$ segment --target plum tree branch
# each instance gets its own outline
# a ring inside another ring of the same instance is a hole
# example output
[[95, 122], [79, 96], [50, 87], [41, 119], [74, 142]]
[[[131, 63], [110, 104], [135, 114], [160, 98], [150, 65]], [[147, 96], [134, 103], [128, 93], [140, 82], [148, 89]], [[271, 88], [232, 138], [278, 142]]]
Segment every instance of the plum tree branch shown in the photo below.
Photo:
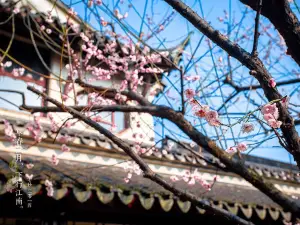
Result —
[[[158, 110], [158, 106], [139, 106], [119, 105], [98, 105], [100, 106], [95, 106], [91, 107], [87, 106], [68, 106], [71, 108], [78, 111], [82, 111], [97, 112], [146, 112], [155, 114]], [[29, 111], [32, 113], [40, 112], [44, 113], [53, 112], [66, 112], [66, 111], [63, 107], [47, 106], [42, 107], [36, 106], [32, 106], [24, 105], [26, 106], [21, 106], [20, 109], [24, 109]]]
[[[288, 1], [286, 0], [263, 0], [262, 3], [263, 5], [261, 9], [261, 14], [269, 19], [282, 36], [284, 39], [288, 48], [287, 53], [296, 61], [299, 66], [300, 64], [300, 51], [299, 53], [300, 45], [300, 25], [299, 21], [296, 16], [293, 12]], [[239, 0], [244, 4], [251, 7], [252, 9], [257, 10], [256, 5], [256, 0]]]
[[[99, 92], [105, 96], [106, 95], [115, 96], [118, 92], [117, 90], [113, 88], [109, 88], [91, 85], [86, 83], [80, 79], [76, 79], [75, 83], [76, 83], [85, 89], [89, 91], [87, 92]], [[130, 91], [123, 90], [125, 91], [121, 91], [120, 94], [127, 96], [129, 99], [137, 101], [139, 104], [144, 105], [151, 105], [151, 103], [145, 98], [136, 92]]]
[[197, 152], [194, 150], [186, 146], [180, 142], [168, 136], [166, 136], [166, 138], [176, 143], [182, 147], [187, 150], [196, 157], [200, 159], [205, 161], [207, 163], [223, 171], [229, 171], [225, 168], [227, 167], [221, 166], [218, 162], [214, 162], [211, 160], [207, 159], [198, 152]]
[[[121, 107], [126, 108], [127, 112], [141, 112], [148, 113], [154, 116], [167, 119], [175, 124], [197, 144], [205, 149], [220, 160], [226, 167], [226, 168], [242, 177], [269, 197], [275, 202], [282, 206], [286, 210], [291, 212], [296, 215], [300, 215], [300, 203], [295, 201], [279, 191], [272, 183], [265, 180], [255, 172], [252, 170], [247, 168], [241, 160], [233, 158], [222, 149], [217, 146], [215, 142], [200, 132], [189, 123], [181, 112], [177, 112], [170, 108], [165, 106], [156, 106], [111, 106], [110, 110], [114, 107], [114, 110], [121, 109]], [[70, 113], [77, 118], [82, 119], [84, 123], [92, 124], [92, 127], [96, 126], [98, 130], [110, 139], [127, 153], [128, 149], [125, 151], [124, 146], [127, 148], [123, 141], [115, 136], [95, 122], [86, 117], [76, 110], [67, 106], [63, 106], [57, 101], [47, 96], [46, 94], [39, 91], [33, 87], [28, 86], [28, 90], [42, 96], [46, 100], [56, 105], [64, 111]], [[132, 158], [136, 161], [136, 155]], [[140, 162], [139, 158], [136, 162]]]
[[185, 114], [185, 108], [184, 93], [184, 74], [183, 69], [184, 68], [180, 67], [180, 82], [181, 88], [180, 92], [181, 98], [181, 106], [182, 108], [181, 107], [182, 114]]
[[[233, 81], [226, 78], [223, 82], [231, 86], [238, 92], [250, 90], [254, 90], [262, 88], [260, 85], [253, 85], [241, 87], [235, 84], [234, 83]], [[282, 86], [292, 84], [299, 83], [300, 81], [300, 79], [298, 78], [294, 79], [292, 79], [284, 81], [278, 82], [277, 81], [276, 86]]]
[[[282, 99], [282, 96], [277, 89], [270, 86], [269, 83], [272, 77], [263, 64], [261, 60], [257, 57], [252, 57], [252, 55], [246, 51], [237, 44], [232, 42], [225, 36], [215, 29], [210, 25], [188, 6], [180, 0], [163, 0], [167, 3], [172, 7], [180, 14], [197, 28], [201, 32], [225, 51], [231, 56], [238, 60], [250, 70], [250, 74], [257, 79], [267, 98], [270, 101], [277, 99]], [[279, 120], [282, 121], [281, 129], [283, 134], [283, 136], [288, 145], [288, 151], [293, 155], [299, 169], [300, 167], [300, 139], [295, 127], [294, 120], [292, 116], [289, 113], [286, 107], [283, 106], [279, 103], [277, 103], [279, 110], [280, 115]]]
[[251, 53], [253, 57], [257, 57], [258, 55], [257, 49], [258, 45], [258, 40], [260, 35], [259, 31], [259, 27], [260, 17], [262, 5], [262, 0], [257, 0], [257, 12], [255, 20], [255, 30], [254, 35], [253, 48], [252, 53]]
[[43, 96], [44, 100], [50, 102], [69, 113], [75, 118], [79, 119], [99, 132], [104, 135], [111, 140], [127, 154], [132, 160], [138, 164], [140, 168], [143, 172], [145, 177], [153, 181], [177, 196], [182, 200], [187, 200], [196, 205], [215, 214], [215, 215], [223, 217], [226, 220], [228, 220], [235, 224], [252, 225], [254, 224], [241, 218], [223, 209], [214, 206], [210, 203], [204, 200], [202, 200], [198, 197], [186, 191], [180, 190], [173, 185], [166, 181], [160, 176], [152, 171], [151, 169], [135, 151], [131, 148], [129, 144], [124, 141], [116, 136], [96, 122], [90, 119], [78, 111], [72, 108], [62, 104], [54, 99], [39, 91], [33, 87], [28, 87], [28, 89], [37, 94]]
[[[226, 78], [224, 81], [224, 83], [229, 85], [233, 88], [235, 89], [235, 93], [231, 94], [217, 110], [218, 112], [223, 108], [225, 107], [228, 102], [229, 102], [240, 93], [244, 91], [252, 90], [256, 90], [261, 88], [261, 86], [259, 85], [253, 85], [241, 87], [235, 84], [230, 78], [231, 77], [226, 76]], [[276, 85], [277, 87], [281, 86], [286, 85], [297, 83], [299, 83], [300, 81], [300, 80], [298, 77], [297, 79], [293, 79], [280, 82], [279, 81]]]

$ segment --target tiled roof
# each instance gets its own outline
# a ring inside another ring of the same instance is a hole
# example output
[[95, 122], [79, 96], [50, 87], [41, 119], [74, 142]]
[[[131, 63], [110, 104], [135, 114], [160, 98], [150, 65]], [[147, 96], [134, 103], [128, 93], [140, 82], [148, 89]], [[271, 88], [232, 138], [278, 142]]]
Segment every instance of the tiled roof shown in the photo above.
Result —
[[[35, 194], [45, 193], [45, 188], [43, 188], [43, 183], [45, 179], [49, 179], [53, 181], [55, 188], [54, 198], [58, 200], [62, 198], [67, 198], [70, 190], [80, 203], [87, 201], [91, 196], [95, 197], [102, 203], [115, 201], [117, 199], [126, 205], [130, 205], [133, 199], [139, 199], [139, 203], [141, 207], [147, 210], [151, 209], [153, 204], [160, 205], [162, 210], [167, 212], [173, 208], [179, 208], [182, 213], [186, 213], [198, 211], [201, 215], [206, 212], [191, 206], [189, 202], [182, 202], [174, 196], [159, 186], [141, 176], [135, 175], [129, 183], [125, 183], [126, 172], [120, 167], [98, 165], [75, 161], [65, 160], [61, 160], [57, 166], [53, 166], [49, 159], [44, 157], [31, 156], [26, 154], [22, 156], [22, 160], [26, 162], [32, 162], [36, 165], [30, 173], [34, 174], [33, 182], [34, 186]], [[225, 209], [249, 219], [253, 217], [263, 220], [267, 218], [275, 221], [290, 220], [292, 214], [282, 211], [281, 207], [276, 204], [265, 195], [250, 186], [237, 185], [228, 183], [216, 182], [211, 191], [208, 192], [203, 189], [199, 183], [189, 187], [183, 180], [175, 183], [180, 189], [187, 189], [196, 195]], [[79, 148], [82, 152], [88, 151], [97, 153], [104, 152], [112, 158], [122, 156], [126, 160], [124, 152], [104, 136], [91, 131], [85, 131], [73, 129], [62, 129], [58, 135], [68, 135], [72, 137], [72, 141], [68, 144], [72, 149], [74, 155]], [[277, 179], [279, 183], [296, 187], [295, 184], [300, 182], [296, 167], [292, 165], [282, 163], [251, 156], [243, 156], [248, 166], [253, 168], [267, 178]], [[145, 159], [153, 161], [157, 165], [168, 163], [169, 166], [188, 168], [192, 167], [215, 174], [217, 170], [203, 161], [195, 158], [190, 152], [175, 146], [176, 150], [169, 151], [165, 149], [144, 156]], [[0, 177], [2, 181], [0, 189], [0, 193], [7, 194], [4, 187], [8, 177], [12, 174], [8, 164], [13, 158], [15, 153], [6, 153], [2, 152], [0, 155]], [[6, 118], [15, 129], [22, 133], [22, 138], [26, 140], [31, 140], [25, 128], [25, 124], [29, 121], [6, 116]], [[57, 148], [58, 144], [52, 144], [56, 134], [51, 132], [49, 124], [43, 123], [44, 138], [41, 144], [49, 146], [46, 148]], [[232, 179], [236, 175], [229, 173], [219, 171], [217, 172], [221, 176], [227, 176]], [[203, 155], [207, 159], [217, 161], [204, 150]], [[0, 117], [0, 134], [3, 134], [4, 124]], [[294, 198], [299, 198], [300, 196], [294, 195]]]
[[[157, 200], [163, 211], [167, 212], [177, 205], [182, 213], [188, 213], [194, 207], [188, 202], [183, 202], [153, 182], [140, 176], [134, 175], [132, 179], [129, 183], [124, 182], [123, 178], [127, 175], [123, 169], [115, 167], [109, 167], [97, 166], [85, 163], [81, 163], [65, 160], [61, 162], [56, 166], [53, 166], [49, 160], [42, 157], [33, 157], [22, 155], [22, 162], [32, 162], [35, 166], [30, 171], [34, 176], [32, 181], [33, 185], [33, 195], [40, 195], [45, 192], [43, 185], [46, 178], [53, 182], [55, 192], [53, 198], [57, 200], [70, 197], [69, 192], [70, 190], [80, 203], [86, 202], [91, 198], [97, 198], [101, 203], [106, 204], [116, 200], [117, 198], [126, 205], [132, 204], [134, 198], [138, 198], [141, 206], [146, 210], [150, 210]], [[216, 183], [211, 191], [207, 192], [198, 184], [189, 187], [185, 182], [178, 182], [175, 185], [182, 189], [188, 189], [189, 191], [218, 206], [249, 219], [252, 217], [259, 217], [262, 221], [267, 217], [275, 220], [283, 220], [290, 221], [292, 215], [284, 211], [267, 197], [257, 190], [245, 187], [238, 187], [235, 185]], [[0, 169], [1, 173], [0, 196], [6, 193], [5, 186], [8, 177], [13, 173], [9, 167], [9, 163], [13, 158], [15, 153], [7, 154], [0, 153]], [[197, 209], [200, 214], [204, 214], [205, 210], [198, 208]], [[19, 170], [30, 173], [29, 172], [26, 168]], [[25, 193], [27, 185], [23, 185]]]
[[[267, 178], [278, 180], [284, 182], [300, 183], [300, 175], [296, 166], [289, 164], [257, 157], [247, 155], [243, 155], [245, 162], [248, 167], [254, 169], [259, 174]], [[73, 145], [79, 148], [85, 149], [92, 148], [107, 150], [106, 152], [119, 155], [125, 155], [122, 149], [118, 148], [113, 142], [102, 135], [96, 133], [92, 133], [88, 131], [81, 131], [73, 129], [62, 129], [59, 135], [63, 136], [66, 135], [72, 137], [72, 141], [68, 145], [72, 146]], [[157, 160], [161, 163], [167, 162], [178, 165], [196, 167], [214, 170], [216, 169], [203, 160], [195, 157], [194, 155], [186, 150], [176, 146], [177, 151], [165, 149], [161, 149], [157, 151], [149, 151], [143, 156], [148, 159]], [[28, 121], [16, 120], [8, 120], [15, 129], [20, 131], [26, 136], [27, 132], [25, 126]], [[51, 131], [49, 126], [44, 125], [44, 142], [51, 143], [57, 135]], [[203, 151], [202, 155], [209, 161], [217, 163], [222, 167], [225, 166], [217, 159], [207, 152]], [[0, 132], [4, 131], [4, 125], [2, 121], [0, 121]]]

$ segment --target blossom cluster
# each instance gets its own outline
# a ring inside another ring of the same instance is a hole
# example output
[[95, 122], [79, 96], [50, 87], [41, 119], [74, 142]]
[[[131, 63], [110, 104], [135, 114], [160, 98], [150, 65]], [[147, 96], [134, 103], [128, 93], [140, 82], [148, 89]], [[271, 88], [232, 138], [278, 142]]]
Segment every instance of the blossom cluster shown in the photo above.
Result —
[[4, 124], [4, 132], [5, 136], [10, 142], [14, 142], [16, 139], [16, 135], [12, 127], [8, 121], [7, 120], [3, 120]]
[[200, 105], [195, 99], [191, 99], [193, 98], [195, 94], [194, 94], [192, 89], [187, 89], [186, 92], [186, 96], [190, 101], [191, 105], [192, 103], [192, 108], [194, 112], [195, 115], [201, 118], [205, 118], [209, 125], [214, 126], [219, 126], [221, 125], [221, 121], [220, 123], [218, 112], [214, 110], [211, 110], [209, 106], [207, 105]]
[[[187, 170], [184, 175], [180, 177], [173, 175], [169, 178], [174, 182], [179, 181], [181, 179], [189, 185], [191, 185], [191, 186], [196, 184], [197, 181], [205, 190], [210, 191], [212, 186], [212, 184], [207, 182], [207, 181], [203, 179], [197, 170], [191, 173], [191, 172]], [[215, 182], [217, 178], [217, 177], [215, 175], [214, 180]]]
[[[13, 61], [7, 61], [3, 62], [2, 63], [3, 57], [0, 56], [0, 70], [4, 70], [11, 67], [13, 65], [12, 62]], [[14, 77], [16, 77], [23, 76], [25, 72], [25, 69], [21, 67], [17, 68], [13, 68], [12, 72], [11, 72]]]
[[[29, 132], [30, 136], [38, 143], [42, 141], [43, 135], [43, 130], [42, 126], [40, 122], [40, 117], [36, 116], [34, 116], [34, 118], [32, 122], [27, 123], [26, 128]], [[14, 142], [16, 139], [16, 135], [11, 125], [7, 120], [3, 120], [4, 122], [4, 132], [5, 136], [10, 142]], [[61, 146], [61, 151], [64, 152], [69, 152], [72, 150], [66, 144], [72, 139], [70, 136], [66, 135], [59, 135], [56, 140], [63, 144]], [[57, 132], [59, 127], [58, 123], [56, 123], [54, 119], [52, 114], [48, 114], [48, 119], [50, 120], [52, 133], [53, 132]], [[51, 161], [53, 165], [58, 165], [59, 161], [59, 160], [55, 154], [53, 154], [51, 158]], [[64, 127], [70, 127], [75, 124], [74, 123], [68, 122], [64, 124]]]
[[[74, 125], [75, 124], [69, 121], [65, 123], [61, 126], [56, 122], [52, 114], [48, 112], [47, 116], [50, 121], [51, 127], [51, 131], [55, 133], [58, 132], [59, 128], [62, 127], [68, 128]], [[73, 139], [73, 138], [67, 135], [58, 135], [57, 137], [57, 141], [63, 144], [61, 146], [61, 151], [64, 152], [70, 152], [71, 150], [71, 148], [67, 146], [67, 143]], [[51, 158], [51, 161], [53, 165], [58, 165], [59, 161], [58, 157], [54, 154], [53, 154]]]
[[50, 197], [52, 197], [54, 193], [53, 185], [51, 181], [47, 180], [45, 180], [45, 184], [47, 192], [47, 195]]
[[[7, 61], [3, 63], [3, 62], [0, 63], [0, 68], [8, 68], [12, 66], [12, 62], [11, 61]], [[1, 58], [0, 56], [0, 61], [2, 61], [2, 56]]]
[[226, 149], [226, 152], [232, 154], [238, 152], [242, 152], [246, 151], [248, 147], [247, 144], [246, 144], [242, 142], [240, 144], [239, 142], [236, 146], [232, 146]]
[[193, 75], [189, 76], [184, 76], [184, 80], [190, 81], [195, 82], [193, 81], [198, 81], [200, 78], [200, 76], [196, 75]]
[[17, 77], [22, 76], [24, 75], [25, 69], [23, 68], [14, 68], [12, 72], [13, 76]]
[[51, 161], [53, 165], [58, 165], [59, 161], [59, 160], [55, 154], [53, 154], [51, 158]]
[[[125, 78], [122, 82], [120, 89], [120, 91], [124, 90], [129, 87], [134, 91], [136, 91], [138, 86], [143, 84], [143, 76], [139, 76], [140, 73], [149, 74], [158, 73], [162, 73], [163, 70], [154, 66], [149, 66], [162, 61], [162, 56], [164, 57], [168, 56], [168, 52], [164, 52], [160, 53], [150, 52], [150, 49], [146, 46], [140, 50], [132, 41], [128, 40], [128, 43], [123, 44], [120, 46], [116, 39], [105, 44], [101, 51], [85, 33], [80, 33], [80, 36], [83, 42], [81, 48], [86, 53], [83, 61], [84, 69], [87, 72], [91, 73], [93, 77], [89, 80], [109, 80], [116, 75], [124, 74]], [[73, 66], [68, 65], [67, 69], [70, 73], [74, 73], [78, 74], [79, 67], [80, 65], [78, 59], [74, 56], [74, 61]], [[93, 57], [100, 62], [95, 66], [90, 63]], [[116, 34], [112, 32], [111, 36], [115, 38]], [[120, 54], [120, 47], [122, 52]]]
[[280, 127], [282, 124], [282, 122], [278, 120], [279, 116], [278, 108], [277, 108], [276, 104], [268, 104], [264, 106], [261, 111], [263, 115], [264, 121], [265, 119], [270, 127], [277, 129], [275, 128], [280, 128]]
[[88, 0], [88, 6], [91, 7], [94, 5], [92, 4], [100, 5], [98, 6], [102, 5], [102, 0]]
[[133, 174], [140, 175], [141, 175], [142, 171], [139, 166], [138, 164], [137, 164], [133, 161], [128, 161], [130, 162], [126, 162], [123, 164], [123, 168], [127, 173], [127, 177], [123, 179], [126, 183], [130, 182], [131, 178], [132, 178]]
[[31, 135], [37, 143], [41, 142], [43, 133], [43, 131], [42, 127], [40, 123], [40, 118], [36, 116], [35, 115], [33, 122], [31, 122], [26, 125], [26, 129], [30, 132]]
[[191, 105], [195, 115], [201, 118], [205, 118], [209, 125], [214, 126], [220, 126], [221, 122], [220, 123], [218, 112], [213, 110], [210, 110], [210, 107], [206, 105], [202, 105], [198, 103], [198, 101], [194, 99], [194, 98], [196, 94], [194, 90], [190, 88], [189, 88], [185, 90], [185, 95]]
[[242, 126], [242, 132], [245, 133], [249, 133], [253, 131], [254, 131], [254, 125], [251, 123], [244, 123]]

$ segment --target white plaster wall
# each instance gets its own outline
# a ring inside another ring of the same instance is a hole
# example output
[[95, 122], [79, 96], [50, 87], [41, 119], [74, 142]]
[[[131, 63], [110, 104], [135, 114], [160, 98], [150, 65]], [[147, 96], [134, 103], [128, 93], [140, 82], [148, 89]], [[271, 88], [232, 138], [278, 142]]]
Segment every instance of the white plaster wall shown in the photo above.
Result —
[[[57, 17], [61, 22], [61, 23], [65, 23], [67, 19], [65, 10], [58, 6], [54, 7], [54, 10], [52, 10], [55, 3], [57, 2], [58, 5], [61, 5], [62, 3], [58, 1], [44, 0], [21, 0], [18, 4], [18, 6], [25, 5], [29, 5], [33, 8], [31, 12], [33, 13], [38, 12], [45, 13], [47, 16], [48, 11], [51, 10], [52, 14], [53, 17]], [[77, 24], [76, 20], [75, 20], [71, 18], [70, 19], [73, 23]]]

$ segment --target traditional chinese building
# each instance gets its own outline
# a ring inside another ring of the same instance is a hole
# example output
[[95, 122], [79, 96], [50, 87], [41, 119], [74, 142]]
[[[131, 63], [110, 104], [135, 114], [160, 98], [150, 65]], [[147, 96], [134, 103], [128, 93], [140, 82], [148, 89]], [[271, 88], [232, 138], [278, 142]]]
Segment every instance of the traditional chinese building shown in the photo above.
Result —
[[[87, 129], [82, 125], [60, 129], [58, 133], [52, 132], [50, 122], [42, 117], [41, 122], [43, 128], [42, 141], [37, 144], [25, 127], [34, 117], [29, 113], [12, 107], [5, 99], [20, 106], [24, 103], [22, 97], [17, 93], [0, 91], [0, 224], [73, 224], [77, 225], [104, 224], [199, 224], [229, 224], [210, 213], [187, 202], [183, 202], [156, 184], [134, 173], [129, 183], [124, 180], [131, 169], [129, 158], [112, 142], [92, 129]], [[39, 27], [32, 21], [38, 21], [40, 26], [46, 18], [48, 9], [55, 5], [55, 27], [62, 27], [66, 22], [66, 16], [68, 9], [61, 1], [47, 0], [18, 1], [20, 12], [11, 16], [15, 7], [13, 1], [0, 1], [0, 48], [2, 57], [13, 38], [13, 41], [3, 62], [12, 61], [13, 66], [5, 69], [3, 64], [0, 69], [0, 89], [16, 90], [25, 93], [25, 104], [39, 106], [44, 104], [41, 99], [37, 99], [35, 95], [26, 90], [27, 83], [32, 83], [44, 88], [50, 96], [57, 97], [60, 83], [55, 79], [48, 79], [55, 77], [55, 73], [61, 73], [66, 78], [66, 70], [60, 67], [61, 62], [59, 54], [55, 54], [55, 44], [61, 47], [61, 40], [54, 32], [48, 35], [55, 43], [46, 41], [48, 37], [38, 38]], [[192, 186], [183, 181], [174, 182], [179, 188], [186, 189], [208, 201], [245, 219], [249, 219], [256, 224], [283, 224], [293, 220], [291, 215], [243, 179], [235, 174], [228, 172], [220, 162], [204, 150], [194, 149], [207, 160], [197, 158], [187, 150], [191, 146], [176, 143], [170, 148], [168, 144], [171, 140], [166, 140], [160, 151], [148, 151], [143, 157], [153, 170], [168, 179], [172, 176], [181, 176], [194, 169], [208, 182], [213, 182], [216, 174], [218, 178], [211, 191], [206, 191], [199, 183]], [[282, 191], [294, 198], [300, 197], [300, 178], [296, 166], [252, 156], [244, 155], [247, 166], [252, 168]], [[116, 123], [120, 129], [115, 131], [117, 135], [133, 145], [132, 130], [138, 129], [132, 119], [132, 114], [110, 114], [100, 122], [109, 128]], [[23, 174], [21, 178], [23, 183], [19, 193], [9, 192], [7, 188], [16, 176], [12, 162], [18, 159], [25, 165], [31, 163], [35, 166], [30, 169], [23, 167], [18, 168]], [[153, 119], [149, 114], [140, 114], [146, 124], [138, 128], [146, 130], [148, 134], [143, 140], [144, 147], [150, 147], [154, 142]], [[5, 124], [3, 120], [7, 121], [15, 131], [21, 133], [19, 141], [15, 146], [4, 135]], [[177, 64], [180, 59], [180, 53], [188, 42], [188, 36], [181, 44], [169, 50], [169, 60]], [[148, 93], [162, 87], [154, 80], [148, 80], [141, 91], [150, 101], [153, 97]], [[167, 60], [157, 66], [165, 72], [172, 71], [172, 65]], [[70, 152], [62, 152], [60, 140], [64, 140], [68, 136], [68, 146], [72, 148]], [[53, 185], [53, 197], [48, 197], [46, 180], [51, 180]], [[92, 33], [90, 38], [107, 42], [106, 37]], [[73, 16], [72, 23], [86, 26], [79, 17]], [[55, 167], [50, 160], [53, 154], [58, 156], [59, 162]], [[106, 87], [111, 86], [113, 81], [106, 81], [100, 84]], [[31, 183], [25, 174], [32, 174]], [[22, 73], [16, 74], [20, 68], [26, 69]], [[76, 49], [76, 36], [73, 42]], [[31, 38], [35, 32], [35, 39]], [[30, 22], [32, 26], [29, 30]]]

